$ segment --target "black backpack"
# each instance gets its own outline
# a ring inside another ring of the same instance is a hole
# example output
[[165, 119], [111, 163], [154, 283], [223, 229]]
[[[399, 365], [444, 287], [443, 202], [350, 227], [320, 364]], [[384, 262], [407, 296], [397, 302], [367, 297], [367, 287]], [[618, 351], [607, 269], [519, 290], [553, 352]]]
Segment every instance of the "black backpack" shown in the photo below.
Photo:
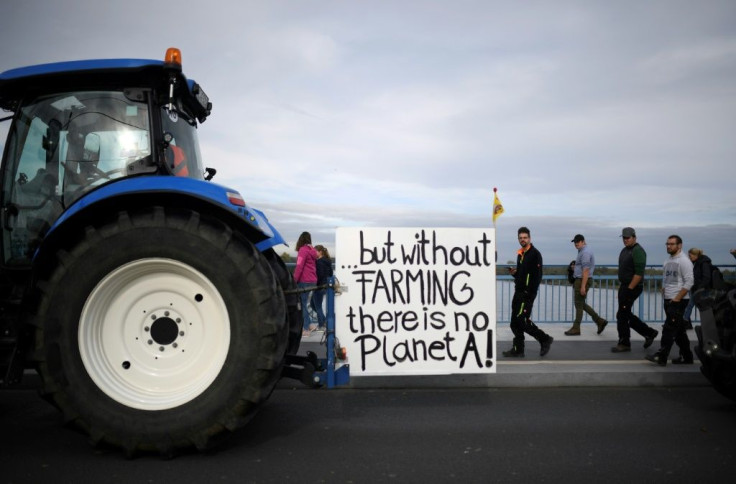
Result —
[[716, 266], [712, 264], [711, 283], [711, 288], [718, 290], [724, 290], [728, 287], [725, 281], [722, 273], [720, 269]]
[[574, 280], [575, 280], [574, 276], [575, 260], [574, 260], [568, 265], [567, 269], [567, 273], [568, 281], [572, 284], [574, 284]]

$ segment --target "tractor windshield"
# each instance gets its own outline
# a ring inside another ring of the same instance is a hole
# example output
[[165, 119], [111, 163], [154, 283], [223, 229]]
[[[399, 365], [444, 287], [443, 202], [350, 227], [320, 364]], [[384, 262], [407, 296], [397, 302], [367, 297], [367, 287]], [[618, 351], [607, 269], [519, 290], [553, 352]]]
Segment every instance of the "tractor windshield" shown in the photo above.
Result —
[[4, 220], [5, 262], [27, 262], [39, 240], [64, 209], [89, 190], [119, 177], [157, 170], [152, 160], [149, 133], [149, 112], [145, 92], [90, 91], [58, 94], [38, 98], [22, 106], [10, 130], [7, 145], [3, 192], [3, 207], [8, 215]]

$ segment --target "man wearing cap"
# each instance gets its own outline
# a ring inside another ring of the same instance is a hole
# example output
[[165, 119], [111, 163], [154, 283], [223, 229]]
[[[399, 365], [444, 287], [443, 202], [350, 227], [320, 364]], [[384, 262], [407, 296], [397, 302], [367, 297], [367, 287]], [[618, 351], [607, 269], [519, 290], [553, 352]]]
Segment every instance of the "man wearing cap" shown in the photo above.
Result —
[[593, 308], [586, 303], [586, 296], [592, 284], [592, 278], [595, 267], [595, 259], [592, 250], [588, 247], [582, 234], [576, 234], [572, 240], [578, 252], [574, 267], [573, 277], [574, 277], [573, 287], [574, 295], [575, 319], [571, 328], [564, 333], [568, 336], [580, 336], [580, 327], [584, 311], [590, 316], [597, 326], [597, 334], [601, 334], [608, 322], [597, 314]]
[[612, 352], [616, 353], [631, 351], [630, 336], [630, 328], [645, 337], [644, 348], [649, 348], [659, 333], [640, 320], [632, 311], [633, 304], [643, 291], [643, 282], [646, 263], [646, 251], [637, 243], [635, 229], [626, 226], [622, 231], [622, 236], [624, 247], [619, 255], [618, 277], [620, 284], [618, 295], [617, 328], [619, 337], [617, 346], [612, 347]]

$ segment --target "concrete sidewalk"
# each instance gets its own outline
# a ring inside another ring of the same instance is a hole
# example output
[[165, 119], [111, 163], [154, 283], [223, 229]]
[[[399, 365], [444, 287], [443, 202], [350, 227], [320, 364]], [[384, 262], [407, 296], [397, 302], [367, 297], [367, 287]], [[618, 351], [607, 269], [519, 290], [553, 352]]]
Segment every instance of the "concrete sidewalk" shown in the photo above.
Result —
[[[504, 358], [500, 353], [510, 348], [512, 336], [508, 323], [497, 324], [497, 372], [493, 374], [422, 376], [351, 376], [350, 388], [407, 388], [510, 387], [633, 386], [706, 386], [710, 383], [701, 375], [699, 361], [692, 365], [674, 365], [670, 363], [664, 368], [645, 360], [644, 356], [657, 350], [661, 341], [661, 323], [646, 323], [658, 330], [660, 334], [649, 349], [642, 348], [644, 339], [632, 331], [632, 351], [627, 353], [612, 353], [610, 348], [617, 344], [616, 322], [610, 322], [601, 335], [596, 335], [596, 326], [590, 322], [584, 322], [581, 329], [582, 336], [566, 336], [563, 332], [569, 328], [569, 324], [551, 323], [537, 325], [555, 339], [546, 357], [539, 357], [539, 344], [527, 336], [525, 358]], [[300, 353], [311, 351], [324, 359], [327, 347], [321, 343], [324, 333], [315, 333], [303, 338]], [[693, 331], [688, 331], [692, 345], [697, 340]], [[670, 358], [679, 356], [676, 345], [671, 352]]]

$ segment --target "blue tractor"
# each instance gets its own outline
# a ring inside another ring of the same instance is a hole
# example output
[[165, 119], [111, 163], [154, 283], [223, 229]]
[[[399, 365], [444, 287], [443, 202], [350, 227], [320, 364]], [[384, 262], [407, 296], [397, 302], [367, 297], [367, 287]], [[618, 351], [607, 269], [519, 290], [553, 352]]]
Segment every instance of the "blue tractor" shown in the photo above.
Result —
[[713, 270], [712, 288], [697, 290], [693, 296], [701, 317], [701, 324], [695, 327], [697, 342], [694, 349], [701, 364], [701, 371], [718, 392], [736, 402], [736, 285], [724, 281], [720, 270]]
[[2, 204], [0, 250], [0, 386], [14, 386], [30, 369], [38, 371], [42, 396], [62, 411], [64, 419], [88, 433], [93, 443], [110, 444], [132, 454], [143, 450], [171, 454], [183, 448], [205, 449], [249, 420], [274, 389], [289, 355], [296, 354], [301, 338], [300, 311], [289, 272], [272, 247], [285, 242], [262, 213], [247, 205], [238, 191], [210, 182], [215, 170], [203, 167], [196, 130], [209, 116], [212, 105], [200, 85], [183, 76], [179, 49], [169, 49], [164, 60], [116, 59], [65, 62], [14, 69], [0, 74], [0, 105], [6, 113], [1, 122], [9, 123], [2, 161]]

